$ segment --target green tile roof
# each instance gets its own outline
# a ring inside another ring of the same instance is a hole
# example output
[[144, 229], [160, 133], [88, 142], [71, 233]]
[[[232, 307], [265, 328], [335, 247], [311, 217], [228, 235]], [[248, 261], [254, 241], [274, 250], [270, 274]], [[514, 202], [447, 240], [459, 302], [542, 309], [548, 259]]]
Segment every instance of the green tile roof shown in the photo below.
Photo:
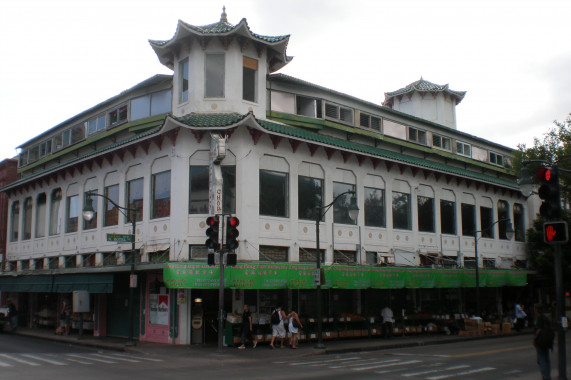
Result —
[[234, 113], [191, 113], [181, 117], [170, 116], [174, 119], [186, 125], [196, 127], [226, 127], [237, 123], [247, 117], [249, 114], [242, 115], [238, 113], [232, 112]]
[[464, 97], [466, 93], [465, 91], [456, 91], [450, 90], [448, 84], [444, 85], [438, 85], [431, 82], [424, 80], [421, 76], [420, 80], [414, 82], [398, 90], [391, 92], [386, 92], [384, 104], [390, 101], [393, 97], [402, 95], [416, 91], [419, 92], [444, 92], [453, 97], [457, 99], [457, 103], [460, 103]]

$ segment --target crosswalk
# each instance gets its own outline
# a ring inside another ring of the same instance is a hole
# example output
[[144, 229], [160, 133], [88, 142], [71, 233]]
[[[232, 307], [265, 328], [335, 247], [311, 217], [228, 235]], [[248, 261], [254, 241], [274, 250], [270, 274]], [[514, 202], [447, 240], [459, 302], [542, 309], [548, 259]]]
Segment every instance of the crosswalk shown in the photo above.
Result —
[[[491, 378], [507, 378], [505, 373], [501, 370], [491, 366], [476, 366], [455, 362], [451, 362], [440, 356], [411, 358], [412, 357], [393, 357], [369, 358], [358, 356], [348, 356], [350, 357], [319, 358], [279, 361], [274, 361], [274, 364], [310, 368], [315, 368], [319, 367], [358, 373], [368, 373], [378, 375], [382, 374], [391, 378], [436, 380], [466, 378], [465, 376], [489, 373]], [[517, 370], [513, 370], [508, 374], [516, 375]]]
[[115, 353], [108, 353], [95, 352], [91, 353], [63, 353], [59, 354], [43, 353], [0, 353], [0, 368], [5, 368], [27, 366], [31, 367], [48, 366], [56, 366], [81, 365], [85, 366], [96, 365], [122, 363], [162, 362], [162, 359], [127, 354]]

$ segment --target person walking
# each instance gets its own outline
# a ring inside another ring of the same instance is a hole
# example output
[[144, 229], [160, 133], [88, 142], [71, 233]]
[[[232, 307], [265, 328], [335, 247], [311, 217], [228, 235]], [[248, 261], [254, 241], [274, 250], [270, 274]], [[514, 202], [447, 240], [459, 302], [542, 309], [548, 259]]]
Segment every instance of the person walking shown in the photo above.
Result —
[[245, 304], [243, 308], [242, 321], [241, 344], [237, 349], [245, 349], [246, 338], [253, 342], [253, 348], [256, 348], [257, 344], [257, 340], [253, 339], [252, 336], [253, 329], [252, 326], [252, 318], [251, 313], [249, 309], [249, 306]]
[[61, 323], [63, 326], [63, 334], [68, 335], [70, 334], [71, 322], [72, 307], [71, 303], [68, 298], [64, 298], [61, 311], [60, 318], [62, 322]]
[[515, 330], [519, 332], [523, 328], [525, 323], [525, 319], [528, 315], [525, 313], [523, 305], [516, 303], [515, 306], [515, 316], [516, 320], [515, 325]]
[[295, 311], [292, 310], [288, 316], [287, 316], [289, 321], [288, 328], [289, 331], [291, 335], [290, 347], [293, 349], [298, 349], [297, 345], [299, 340], [299, 328], [303, 328], [303, 325], [302, 325], [298, 315]]
[[543, 380], [551, 380], [551, 367], [549, 350], [553, 350], [554, 333], [551, 327], [549, 320], [543, 315], [539, 315], [537, 319], [536, 328], [536, 332], [534, 336], [533, 343], [536, 349], [537, 361], [540, 371]]
[[10, 329], [10, 331], [14, 331], [17, 329], [18, 325], [18, 313], [17, 309], [12, 300], [11, 298], [7, 299], [8, 308], [9, 308], [8, 314]]
[[391, 338], [392, 336], [394, 319], [394, 315], [391, 309], [387, 306], [386, 306], [382, 309], [381, 313], [382, 321], [382, 336], [385, 338]]
[[271, 317], [272, 329], [272, 338], [270, 344], [270, 348], [273, 349], [275, 348], [274, 344], [276, 337], [280, 337], [280, 344], [281, 342], [280, 348], [284, 348], [284, 342], [286, 333], [285, 330], [284, 321], [288, 317], [279, 305], [273, 312]]

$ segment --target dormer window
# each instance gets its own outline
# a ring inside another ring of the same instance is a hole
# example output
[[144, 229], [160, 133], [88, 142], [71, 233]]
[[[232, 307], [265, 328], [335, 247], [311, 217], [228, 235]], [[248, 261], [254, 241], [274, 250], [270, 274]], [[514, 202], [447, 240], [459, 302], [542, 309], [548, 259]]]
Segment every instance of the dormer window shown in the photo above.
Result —
[[381, 119], [377, 117], [363, 113], [360, 113], [359, 122], [359, 123], [361, 127], [370, 128], [377, 131], [380, 131]]
[[346, 124], [353, 125], [353, 110], [348, 108], [343, 107], [335, 104], [329, 103], [325, 103], [325, 118], [340, 121]]
[[424, 145], [426, 145], [426, 131], [425, 131], [411, 127], [409, 127], [408, 130], [408, 140], [411, 141]]
[[225, 78], [225, 53], [216, 53], [214, 54], [206, 54], [205, 59], [205, 98], [224, 98], [225, 94], [224, 88]]
[[251, 101], [252, 102], [256, 102], [256, 94], [258, 66], [258, 60], [247, 57], [243, 57], [243, 100]]
[[489, 155], [489, 159], [490, 163], [495, 164], [501, 166], [503, 166], [503, 155], [498, 154], [493, 152], [490, 152]]
[[127, 121], [128, 109], [127, 105], [125, 104], [113, 110], [108, 113], [109, 125], [111, 127], [115, 126]]
[[432, 139], [433, 141], [433, 147], [434, 147], [445, 150], [451, 151], [452, 147], [451, 146], [451, 140], [450, 138], [434, 134]]
[[471, 157], [471, 148], [470, 144], [465, 143], [458, 141], [456, 143], [456, 152], [457, 154], [469, 157]]
[[87, 127], [88, 135], [98, 132], [105, 129], [105, 115], [103, 114], [90, 119], [87, 123]]

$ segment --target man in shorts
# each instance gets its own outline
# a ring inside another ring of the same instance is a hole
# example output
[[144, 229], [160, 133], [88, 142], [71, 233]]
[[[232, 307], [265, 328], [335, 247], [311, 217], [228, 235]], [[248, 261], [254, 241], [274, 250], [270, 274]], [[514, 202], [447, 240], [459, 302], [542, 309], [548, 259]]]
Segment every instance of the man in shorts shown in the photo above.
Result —
[[279, 323], [272, 323], [272, 338], [270, 344], [270, 348], [274, 350], [274, 344], [276, 337], [280, 337], [280, 344], [281, 342], [280, 348], [284, 348], [284, 342], [286, 334], [284, 323], [284, 320], [288, 318], [281, 306], [278, 306], [273, 313], [277, 313], [279, 317]]

